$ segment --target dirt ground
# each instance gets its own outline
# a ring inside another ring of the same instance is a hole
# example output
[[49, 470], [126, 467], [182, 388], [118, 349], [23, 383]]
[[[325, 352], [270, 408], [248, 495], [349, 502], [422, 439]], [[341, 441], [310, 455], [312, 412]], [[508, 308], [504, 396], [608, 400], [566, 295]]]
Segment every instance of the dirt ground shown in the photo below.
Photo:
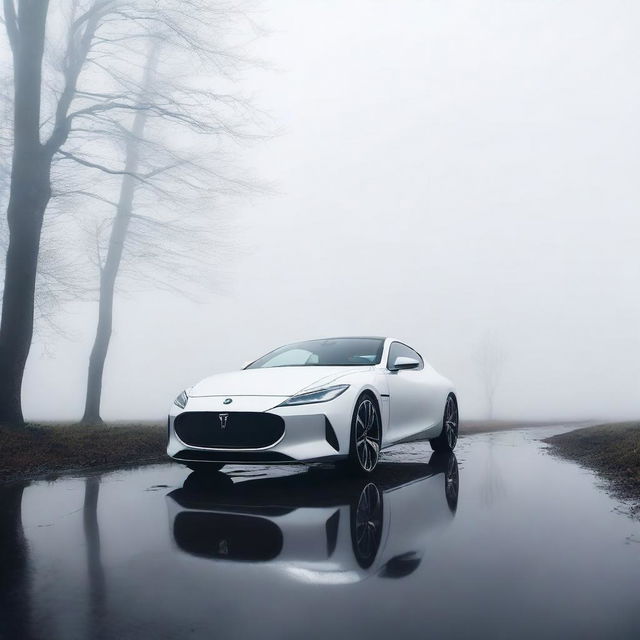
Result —
[[612, 492], [617, 496], [630, 502], [631, 513], [640, 517], [640, 422], [627, 422], [623, 423], [604, 424], [579, 429], [545, 439], [544, 442], [552, 445], [554, 453], [568, 459], [574, 460], [587, 468], [594, 470], [606, 479]]

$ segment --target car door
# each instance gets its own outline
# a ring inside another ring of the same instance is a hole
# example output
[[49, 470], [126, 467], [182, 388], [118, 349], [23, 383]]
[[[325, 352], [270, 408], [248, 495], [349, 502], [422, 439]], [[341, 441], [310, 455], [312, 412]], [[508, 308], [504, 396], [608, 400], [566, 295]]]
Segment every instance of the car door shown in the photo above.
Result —
[[[389, 392], [390, 410], [389, 424], [386, 442], [394, 442], [425, 431], [434, 425], [437, 420], [436, 414], [440, 415], [442, 407], [435, 407], [434, 390], [430, 388], [431, 378], [435, 373], [432, 368], [425, 364], [421, 356], [414, 350], [401, 342], [394, 342], [390, 345], [387, 362], [387, 375]], [[392, 366], [398, 356], [403, 356], [417, 360], [420, 364], [416, 368], [393, 371]]]

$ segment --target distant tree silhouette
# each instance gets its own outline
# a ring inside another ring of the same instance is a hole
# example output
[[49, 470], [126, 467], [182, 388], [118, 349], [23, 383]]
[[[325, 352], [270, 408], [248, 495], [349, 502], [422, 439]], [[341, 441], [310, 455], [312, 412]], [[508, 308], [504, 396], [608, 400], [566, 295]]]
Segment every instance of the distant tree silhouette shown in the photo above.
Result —
[[486, 333], [475, 353], [474, 359], [479, 377], [481, 382], [487, 409], [487, 416], [490, 420], [494, 417], [495, 401], [496, 392], [501, 378], [504, 365], [506, 359], [504, 350], [492, 334]]

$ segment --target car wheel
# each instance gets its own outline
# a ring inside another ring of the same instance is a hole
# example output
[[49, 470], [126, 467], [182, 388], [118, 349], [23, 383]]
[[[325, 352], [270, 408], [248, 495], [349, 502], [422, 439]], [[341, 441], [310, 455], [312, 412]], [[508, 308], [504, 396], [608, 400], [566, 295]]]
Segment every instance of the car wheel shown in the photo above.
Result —
[[360, 567], [367, 569], [373, 564], [381, 543], [383, 523], [383, 502], [382, 493], [374, 482], [368, 482], [357, 496], [357, 500], [353, 501], [350, 508], [350, 518], [352, 546], [355, 557]]
[[214, 473], [218, 471], [224, 467], [224, 463], [208, 462], [196, 462], [192, 463], [187, 463], [186, 466], [190, 469], [199, 473]]
[[458, 409], [457, 402], [453, 394], [449, 394], [445, 406], [443, 418], [443, 426], [441, 434], [436, 438], [430, 440], [430, 445], [434, 451], [453, 451], [456, 445], [458, 436]]
[[459, 472], [458, 463], [454, 453], [450, 453], [445, 474], [445, 496], [451, 512], [455, 514], [457, 508], [459, 493]]
[[364, 394], [358, 400], [352, 417], [350, 450], [348, 464], [350, 470], [360, 473], [370, 474], [375, 468], [378, 462], [381, 443], [381, 422], [378, 407], [373, 397], [369, 394]]

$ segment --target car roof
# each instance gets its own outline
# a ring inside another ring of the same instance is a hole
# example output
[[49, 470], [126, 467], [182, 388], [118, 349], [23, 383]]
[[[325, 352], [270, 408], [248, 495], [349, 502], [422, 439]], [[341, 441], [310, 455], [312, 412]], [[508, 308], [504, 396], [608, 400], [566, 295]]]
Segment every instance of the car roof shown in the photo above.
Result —
[[311, 338], [295, 341], [297, 342], [289, 343], [281, 346], [287, 346], [290, 344], [295, 344], [303, 342], [322, 341], [336, 340], [357, 339], [382, 340], [384, 341], [390, 339], [383, 336], [327, 336], [325, 337], [315, 338]]
[[381, 336], [331, 336], [333, 337], [319, 338], [316, 340], [325, 340], [346, 339], [370, 339], [381, 340], [385, 340], [388, 338]]

